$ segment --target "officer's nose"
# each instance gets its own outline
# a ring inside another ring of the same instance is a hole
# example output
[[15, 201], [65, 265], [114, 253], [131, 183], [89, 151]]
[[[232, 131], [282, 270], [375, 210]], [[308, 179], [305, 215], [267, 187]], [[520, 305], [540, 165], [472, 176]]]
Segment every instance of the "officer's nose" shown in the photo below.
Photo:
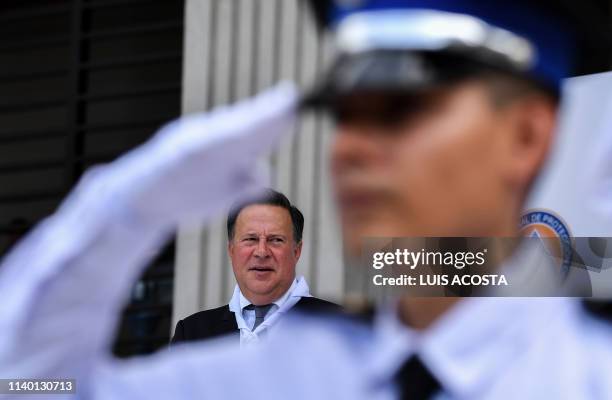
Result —
[[372, 132], [368, 132], [368, 128], [364, 128], [353, 125], [339, 125], [336, 129], [336, 135], [335, 133], [331, 153], [331, 163], [332, 173], [336, 174], [342, 172], [347, 169], [358, 168], [362, 168], [371, 162], [381, 157], [384, 152], [380, 151], [380, 143], [377, 143], [377, 135]]
[[266, 258], [270, 256], [270, 252], [265, 239], [260, 239], [254, 253], [255, 257], [260, 258]]

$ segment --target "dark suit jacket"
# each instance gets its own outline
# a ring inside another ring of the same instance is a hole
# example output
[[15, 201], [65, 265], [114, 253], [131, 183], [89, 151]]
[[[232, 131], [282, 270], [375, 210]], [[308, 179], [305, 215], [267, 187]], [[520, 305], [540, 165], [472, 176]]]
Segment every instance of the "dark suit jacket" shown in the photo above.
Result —
[[[176, 327], [174, 336], [171, 340], [171, 344], [182, 342], [208, 339], [225, 335], [231, 334], [239, 338], [239, 331], [234, 314], [229, 308], [229, 304], [217, 308], [203, 311], [194, 314], [178, 322]], [[328, 312], [341, 311], [341, 308], [337, 304], [313, 297], [302, 297], [289, 311], [319, 312], [317, 311]]]

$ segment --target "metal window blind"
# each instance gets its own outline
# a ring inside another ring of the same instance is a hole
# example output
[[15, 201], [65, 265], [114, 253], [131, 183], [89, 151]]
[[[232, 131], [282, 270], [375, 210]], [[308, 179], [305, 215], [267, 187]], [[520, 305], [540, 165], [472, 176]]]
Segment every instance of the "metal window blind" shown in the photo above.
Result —
[[[183, 1], [173, 0], [29, 0], [25, 1], [3, 1], [0, 7], [0, 257], [24, 234], [41, 219], [50, 214], [88, 166], [109, 161], [147, 139], [160, 124], [180, 114], [183, 25]], [[126, 307], [115, 347], [116, 354], [127, 355], [150, 352], [167, 343], [170, 321], [174, 248], [172, 244], [162, 251], [134, 288], [132, 303]]]

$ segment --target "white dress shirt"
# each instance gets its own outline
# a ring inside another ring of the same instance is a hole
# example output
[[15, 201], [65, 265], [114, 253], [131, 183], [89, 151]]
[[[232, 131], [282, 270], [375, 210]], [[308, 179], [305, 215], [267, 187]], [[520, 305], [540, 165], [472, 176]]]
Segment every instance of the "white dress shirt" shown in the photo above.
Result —
[[234, 313], [237, 325], [240, 332], [240, 342], [241, 346], [245, 346], [259, 342], [270, 330], [273, 325], [303, 297], [311, 297], [307, 283], [303, 276], [298, 276], [294, 280], [289, 289], [278, 299], [272, 303], [272, 306], [265, 316], [263, 321], [255, 330], [251, 330], [254, 325], [256, 317], [254, 310], [247, 310], [246, 307], [252, 304], [241, 292], [238, 285], [236, 285], [231, 299], [229, 303], [229, 309]]
[[209, 218], [252, 187], [256, 156], [266, 153], [290, 127], [297, 97], [293, 89], [284, 87], [238, 106], [171, 124], [149, 143], [112, 164], [89, 172], [57, 213], [42, 223], [0, 265], [0, 378], [76, 378], [77, 394], [64, 397], [71, 399], [295, 399], [360, 399], [377, 400], [397, 398], [392, 378], [401, 362], [416, 352], [442, 384], [442, 398], [473, 399], [612, 399], [612, 328], [583, 311], [578, 300], [566, 298], [470, 298], [462, 301], [424, 333], [417, 333], [399, 324], [392, 308], [380, 311], [372, 326], [341, 317], [284, 316], [262, 345], [240, 349], [228, 338], [188, 344], [147, 357], [119, 361], [111, 356], [111, 347], [119, 317], [134, 282], [172, 230], [171, 222], [192, 218]]

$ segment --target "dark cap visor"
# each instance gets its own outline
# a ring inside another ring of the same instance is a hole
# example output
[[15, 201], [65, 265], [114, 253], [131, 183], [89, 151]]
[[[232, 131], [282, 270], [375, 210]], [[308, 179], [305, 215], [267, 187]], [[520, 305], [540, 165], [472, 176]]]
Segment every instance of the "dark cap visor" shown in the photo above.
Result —
[[[445, 51], [434, 51], [379, 50], [349, 55], [341, 55], [312, 90], [304, 95], [301, 101], [301, 109], [326, 109], [334, 106], [338, 99], [355, 93], [368, 92], [399, 94], [409, 94], [450, 85], [493, 71], [512, 75], [526, 80], [525, 75], [501, 64], [486, 54], [467, 53], [464, 48], [459, 51], [450, 49]], [[556, 96], [558, 95], [556, 87], [545, 87], [534, 81], [536, 85]]]
[[421, 90], [439, 81], [438, 72], [422, 54], [405, 52], [376, 51], [355, 55], [346, 55], [340, 56], [321, 80], [301, 101], [304, 108], [325, 108], [331, 105], [337, 98], [356, 92], [412, 91]]

